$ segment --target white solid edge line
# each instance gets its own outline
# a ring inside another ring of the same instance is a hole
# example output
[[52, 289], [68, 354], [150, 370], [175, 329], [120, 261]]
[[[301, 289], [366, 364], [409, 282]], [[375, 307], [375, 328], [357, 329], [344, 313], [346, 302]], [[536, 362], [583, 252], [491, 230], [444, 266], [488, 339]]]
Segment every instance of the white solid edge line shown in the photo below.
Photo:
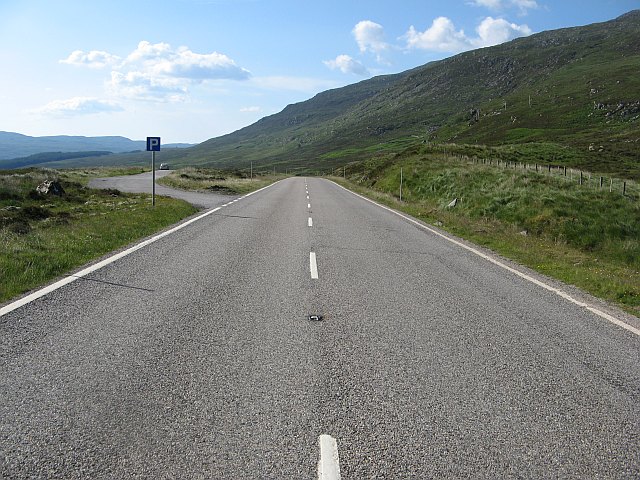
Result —
[[318, 464], [318, 480], [339, 480], [341, 479], [337, 446], [337, 441], [329, 435], [323, 435], [325, 434], [319, 436], [320, 451], [320, 458]]
[[316, 256], [315, 252], [310, 252], [310, 270], [311, 278], [314, 279], [318, 279], [318, 272], [317, 267]]
[[640, 329], [634, 327], [613, 316], [606, 313], [593, 306], [575, 299], [567, 293], [535, 278], [525, 273], [521, 272], [478, 250], [463, 243], [449, 237], [391, 208], [376, 202], [350, 190], [334, 182], [331, 182], [350, 193], [359, 197], [377, 206], [397, 215], [406, 220], [456, 245], [469, 251], [494, 264], [526, 280], [555, 294], [576, 305], [581, 307], [610, 322], [627, 330], [635, 335], [640, 336]]
[[[102, 268], [140, 249], [190, 225], [195, 222], [204, 218], [220, 210], [225, 205], [214, 208], [171, 229], [161, 233], [121, 252], [107, 258], [80, 271], [66, 277], [54, 283], [36, 291], [18, 300], [0, 308], [0, 317], [4, 316], [12, 311], [85, 276]], [[255, 191], [245, 195], [244, 198], [261, 191], [274, 185], [279, 182], [274, 183]]]
[[310, 227], [314, 226], [313, 225], [312, 217], [309, 217], [308, 220], [308, 226]]

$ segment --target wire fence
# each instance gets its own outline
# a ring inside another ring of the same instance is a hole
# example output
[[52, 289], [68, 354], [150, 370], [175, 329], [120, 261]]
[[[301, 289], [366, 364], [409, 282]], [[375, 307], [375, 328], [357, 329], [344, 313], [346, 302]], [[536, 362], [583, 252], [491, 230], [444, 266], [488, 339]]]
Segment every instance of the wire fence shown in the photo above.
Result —
[[640, 199], [640, 186], [636, 181], [621, 179], [613, 176], [599, 175], [587, 171], [559, 165], [527, 163], [507, 161], [496, 159], [461, 156], [457, 156], [458, 159], [477, 164], [481, 164], [498, 168], [518, 170], [528, 172], [532, 172], [553, 177], [562, 181], [596, 191], [615, 193], [634, 198]]
[[[528, 163], [491, 158], [481, 158], [472, 156], [444, 153], [437, 155], [444, 160], [461, 162], [514, 171], [525, 175], [530, 173], [547, 176], [562, 184], [571, 185], [591, 191], [621, 195], [632, 200], [640, 201], [640, 183], [635, 181], [616, 177], [597, 174], [584, 170], [559, 165]], [[361, 166], [354, 167], [353, 163], [333, 168], [330, 173], [335, 176], [344, 177], [351, 175], [357, 171], [361, 174], [360, 181], [365, 181], [369, 178], [366, 169], [362, 170]]]

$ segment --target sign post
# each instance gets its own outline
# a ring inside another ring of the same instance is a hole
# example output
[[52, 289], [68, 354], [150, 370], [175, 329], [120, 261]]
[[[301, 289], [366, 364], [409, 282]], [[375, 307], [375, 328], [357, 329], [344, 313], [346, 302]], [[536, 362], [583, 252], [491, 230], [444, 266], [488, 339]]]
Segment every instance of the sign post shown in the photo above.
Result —
[[160, 151], [161, 141], [161, 137], [147, 137], [147, 151], [152, 151], [152, 206], [155, 206], [155, 152]]

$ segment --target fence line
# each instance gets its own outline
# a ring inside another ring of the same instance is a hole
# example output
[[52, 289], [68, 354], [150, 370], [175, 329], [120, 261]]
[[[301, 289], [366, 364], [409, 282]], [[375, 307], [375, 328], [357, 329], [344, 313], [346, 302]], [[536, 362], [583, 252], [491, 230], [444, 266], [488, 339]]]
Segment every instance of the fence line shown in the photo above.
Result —
[[[595, 191], [609, 191], [609, 193], [619, 193], [624, 196], [634, 197], [640, 201], [640, 184], [634, 181], [621, 179], [616, 177], [595, 175], [590, 172], [561, 165], [527, 163], [490, 158], [483, 158], [447, 153], [443, 150], [443, 154], [448, 161], [452, 159], [482, 165], [505, 169], [520, 170], [526, 172], [535, 172], [541, 175], [546, 175], [554, 178], [561, 179], [569, 184], [574, 184]], [[346, 176], [346, 166], [337, 167], [333, 174], [342, 176]], [[366, 173], [363, 173], [362, 179], [367, 178]]]
[[568, 182], [583, 186], [587, 188], [591, 187], [595, 190], [607, 190], [611, 193], [618, 192], [625, 196], [629, 195], [640, 196], [640, 187], [635, 181], [620, 179], [615, 177], [602, 175], [596, 176], [590, 172], [559, 165], [543, 164], [533, 164], [488, 158], [469, 157], [465, 155], [448, 155], [447, 157], [469, 162], [508, 169], [512, 168], [515, 170], [534, 171], [542, 175], [547, 175], [556, 178], [562, 178]]

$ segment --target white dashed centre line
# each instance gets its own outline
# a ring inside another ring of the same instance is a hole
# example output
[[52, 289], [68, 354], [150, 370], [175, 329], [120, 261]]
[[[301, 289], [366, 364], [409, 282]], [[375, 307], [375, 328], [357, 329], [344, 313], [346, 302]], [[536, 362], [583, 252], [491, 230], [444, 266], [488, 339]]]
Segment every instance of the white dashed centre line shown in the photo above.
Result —
[[337, 446], [337, 441], [329, 435], [320, 435], [319, 439], [320, 447], [320, 458], [318, 464], [318, 480], [339, 480], [341, 479]]
[[313, 222], [311, 217], [309, 217], [308, 220], [308, 226], [311, 227], [313, 226]]
[[316, 258], [316, 253], [314, 252], [310, 252], [310, 270], [311, 278], [314, 279], [318, 279], [318, 272]]
[[308, 204], [308, 209], [312, 208], [311, 207], [311, 205], [309, 202]]

